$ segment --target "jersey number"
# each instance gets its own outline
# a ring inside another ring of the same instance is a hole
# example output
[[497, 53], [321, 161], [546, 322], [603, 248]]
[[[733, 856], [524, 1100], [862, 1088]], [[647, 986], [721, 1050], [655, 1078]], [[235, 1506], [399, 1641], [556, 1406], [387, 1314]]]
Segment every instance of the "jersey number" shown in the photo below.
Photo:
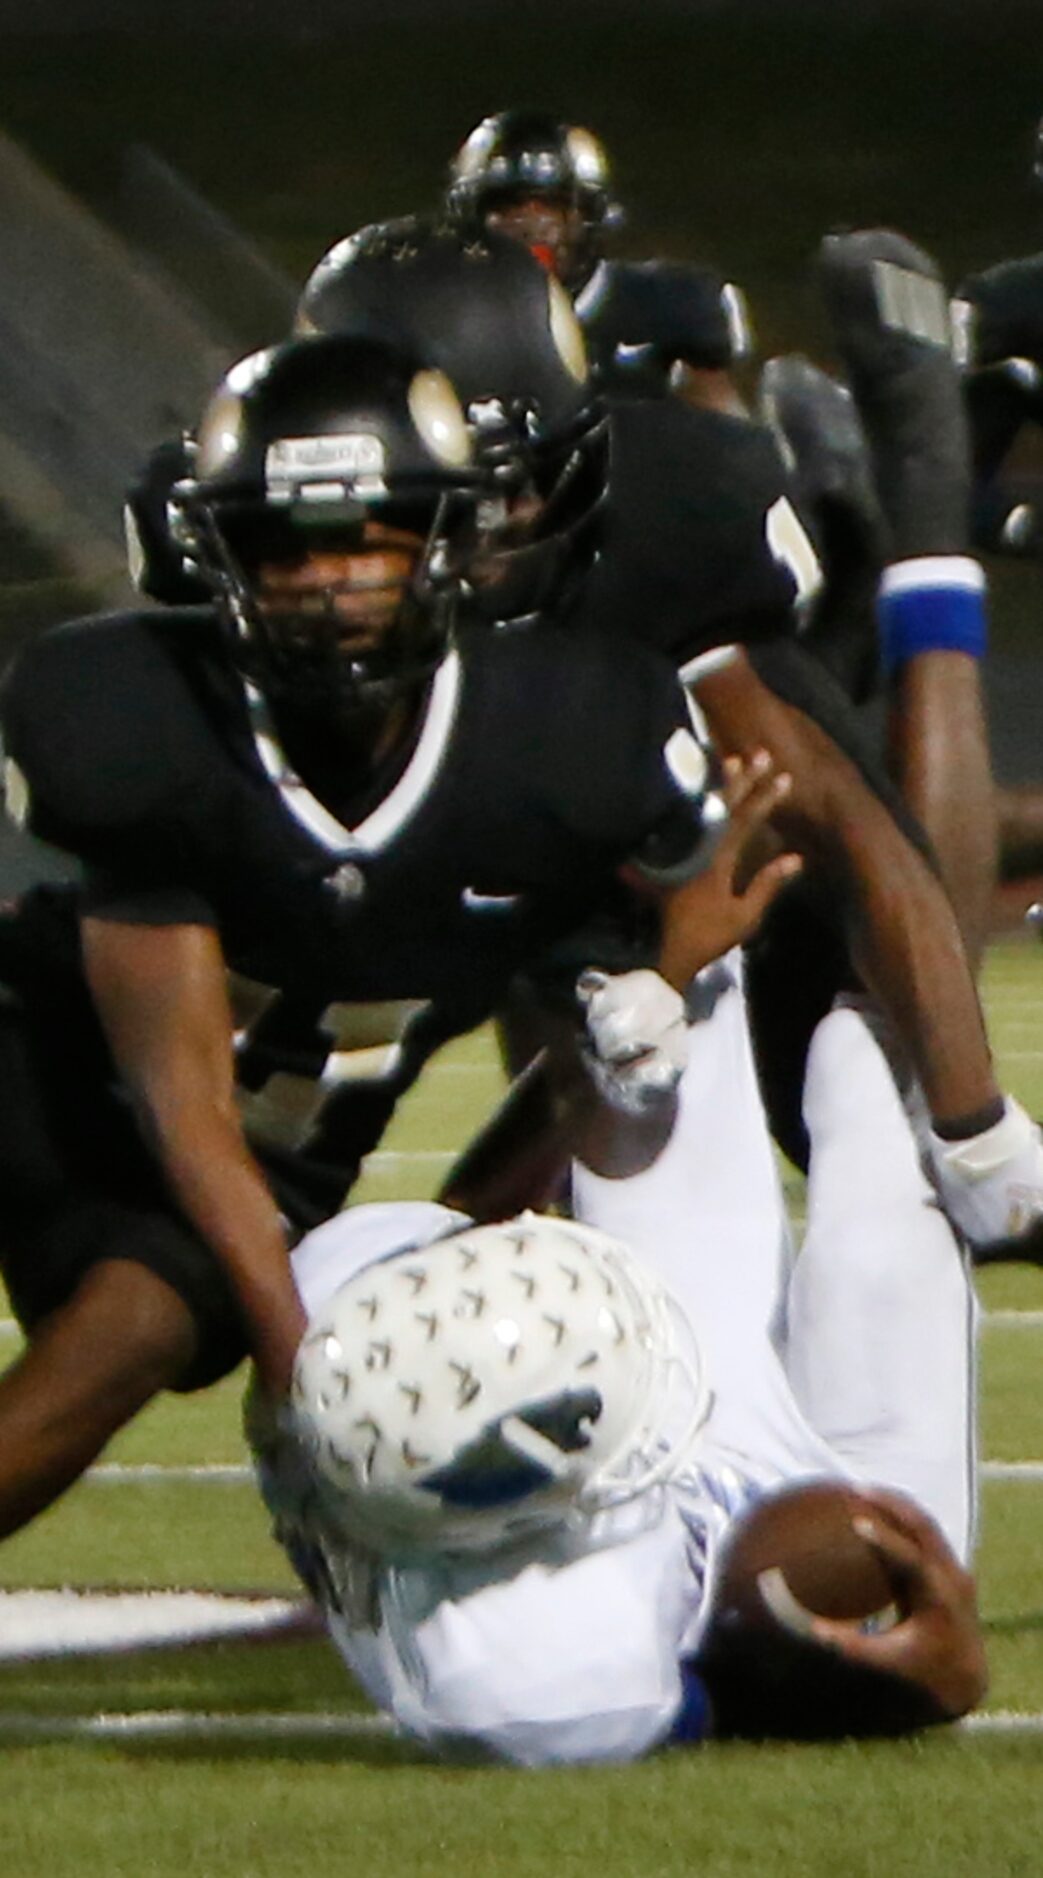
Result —
[[796, 589], [795, 605], [802, 613], [823, 585], [822, 570], [812, 544], [789, 500], [783, 495], [768, 510], [765, 521], [767, 543], [774, 559], [790, 573]]

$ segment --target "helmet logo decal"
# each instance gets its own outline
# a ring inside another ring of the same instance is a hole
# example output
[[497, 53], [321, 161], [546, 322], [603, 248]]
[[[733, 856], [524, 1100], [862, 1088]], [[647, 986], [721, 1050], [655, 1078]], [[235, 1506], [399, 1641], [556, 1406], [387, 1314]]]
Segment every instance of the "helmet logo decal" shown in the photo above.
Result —
[[199, 435], [195, 472], [201, 477], [209, 477], [218, 472], [236, 452], [240, 442], [242, 418], [242, 399], [226, 385], [226, 389], [214, 399], [206, 414]]
[[468, 466], [472, 459], [472, 447], [462, 409], [450, 379], [441, 370], [428, 369], [415, 373], [409, 387], [408, 396], [409, 410], [420, 437], [433, 456], [447, 467], [459, 469]]
[[469, 180], [483, 171], [488, 155], [496, 140], [497, 134], [497, 119], [490, 117], [483, 120], [467, 138], [454, 163], [454, 175], [459, 180]]
[[386, 466], [386, 449], [381, 437], [371, 433], [360, 432], [277, 440], [270, 444], [265, 454], [265, 477], [269, 494], [276, 498], [288, 499], [303, 485], [316, 480], [353, 479], [360, 477], [381, 477]]
[[478, 1437], [461, 1449], [449, 1464], [432, 1472], [417, 1483], [422, 1491], [437, 1494], [447, 1505], [477, 1509], [509, 1504], [569, 1474], [565, 1456], [590, 1448], [590, 1428], [600, 1420], [604, 1404], [597, 1389], [567, 1390], [548, 1400], [527, 1405], [482, 1430]]
[[23, 830], [27, 828], [30, 816], [30, 791], [25, 775], [13, 758], [5, 757], [3, 764], [3, 789], [7, 816], [16, 828]]
[[568, 129], [565, 140], [566, 148], [572, 161], [576, 177], [579, 181], [596, 186], [604, 186], [607, 177], [608, 165], [604, 150], [599, 141], [592, 133], [583, 127], [573, 126]]

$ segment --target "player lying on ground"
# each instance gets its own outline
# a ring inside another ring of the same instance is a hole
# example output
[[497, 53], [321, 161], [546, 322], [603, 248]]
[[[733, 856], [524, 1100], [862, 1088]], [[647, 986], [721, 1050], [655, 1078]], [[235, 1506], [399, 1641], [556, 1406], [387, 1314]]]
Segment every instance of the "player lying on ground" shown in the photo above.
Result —
[[[296, 1367], [292, 1406], [276, 1422], [258, 1401], [247, 1418], [276, 1532], [324, 1611], [332, 1639], [371, 1698], [437, 1751], [489, 1754], [525, 1764], [624, 1759], [717, 1732], [803, 1736], [890, 1733], [956, 1717], [981, 1698], [986, 1674], [968, 1566], [973, 1518], [973, 1311], [958, 1244], [931, 1197], [887, 1060], [864, 1011], [842, 1007], [822, 1022], [811, 1049], [805, 1103], [813, 1147], [807, 1237], [795, 1265], [745, 1031], [737, 953], [702, 973], [703, 1012], [679, 1096], [687, 1125], [648, 1174], [620, 1183], [581, 1171], [576, 1203], [616, 1211], [619, 1235], [533, 1216], [474, 1230], [456, 1213], [430, 1206], [359, 1207], [308, 1236], [293, 1255], [310, 1322]], [[781, 1490], [812, 1481], [796, 1527], [764, 1512]], [[807, 1608], [864, 1615], [885, 1604], [891, 1628], [814, 1618]]]

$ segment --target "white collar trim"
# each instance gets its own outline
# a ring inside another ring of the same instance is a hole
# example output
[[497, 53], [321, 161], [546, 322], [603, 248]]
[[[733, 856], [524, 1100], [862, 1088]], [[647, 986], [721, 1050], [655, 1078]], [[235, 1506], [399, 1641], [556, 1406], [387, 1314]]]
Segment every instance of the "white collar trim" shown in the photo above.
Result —
[[292, 769], [279, 742], [265, 698], [251, 682], [244, 681], [251, 731], [258, 758], [289, 812], [304, 830], [332, 853], [376, 852], [393, 839], [420, 805], [429, 790], [446, 749], [456, 714], [462, 675], [460, 655], [452, 649], [435, 673], [420, 736], [404, 771], [383, 800], [353, 830], [338, 820], [312, 793]]

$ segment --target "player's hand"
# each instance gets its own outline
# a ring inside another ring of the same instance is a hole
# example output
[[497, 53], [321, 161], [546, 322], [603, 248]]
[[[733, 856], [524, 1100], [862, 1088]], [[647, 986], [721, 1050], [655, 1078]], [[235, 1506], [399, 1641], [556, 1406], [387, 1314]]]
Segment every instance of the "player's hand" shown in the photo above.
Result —
[[662, 902], [663, 932], [658, 970], [638, 970], [614, 976], [593, 969], [582, 973], [576, 987], [585, 1018], [584, 1060], [601, 1097], [613, 1108], [628, 1115], [644, 1115], [658, 1109], [675, 1092], [688, 1058], [688, 1028], [683, 992], [699, 970], [751, 936], [780, 888], [798, 872], [802, 864], [799, 855], [754, 852], [771, 815], [790, 791], [789, 775], [776, 772], [770, 754], [760, 749], [748, 759], [730, 755], [723, 763], [723, 792], [730, 818], [707, 867], [697, 877], [669, 893]]
[[613, 1108], [627, 1115], [641, 1115], [659, 1107], [675, 1091], [688, 1059], [688, 1032], [685, 999], [655, 971], [646, 968], [615, 975], [590, 968], [580, 975], [575, 990], [584, 1014], [583, 1060], [600, 1095]]
[[706, 870], [668, 895], [662, 906], [663, 931], [658, 971], [671, 985], [684, 989], [700, 969], [752, 937], [779, 891], [800, 872], [803, 862], [797, 853], [778, 853], [766, 825], [791, 791], [791, 777], [776, 769], [768, 751], [759, 748], [748, 758], [730, 756], [723, 759], [723, 791], [730, 819]]
[[980, 1703], [987, 1688], [987, 1664], [978, 1619], [975, 1584], [972, 1575], [961, 1566], [935, 1522], [913, 1502], [900, 1493], [875, 1488], [858, 1490], [865, 1516], [855, 1523], [860, 1536], [876, 1549], [894, 1581], [898, 1620], [890, 1629], [866, 1633], [852, 1623], [815, 1617], [811, 1635], [852, 1663], [909, 1680], [933, 1700], [941, 1717], [955, 1719]]
[[929, 1139], [932, 1164], [941, 1202], [952, 1220], [974, 1248], [1020, 1237], [1043, 1219], [1043, 1132], [1015, 1100], [1007, 1097], [1003, 1117], [990, 1128], [972, 1137], [950, 1142], [931, 1132]]

